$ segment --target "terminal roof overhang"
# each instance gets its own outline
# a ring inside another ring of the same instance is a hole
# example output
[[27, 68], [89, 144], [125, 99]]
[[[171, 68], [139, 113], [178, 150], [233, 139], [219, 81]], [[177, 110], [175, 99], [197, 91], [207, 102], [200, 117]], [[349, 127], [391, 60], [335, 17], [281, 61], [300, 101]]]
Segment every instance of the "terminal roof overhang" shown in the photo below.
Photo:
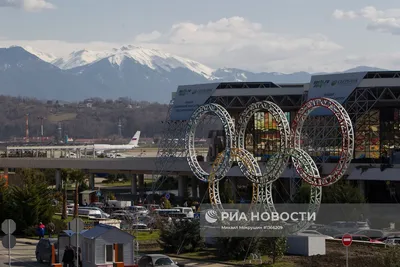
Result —
[[225, 82], [219, 84], [211, 97], [236, 96], [264, 96], [268, 95], [275, 96], [283, 96], [296, 95], [301, 96], [308, 87], [309, 83], [278, 84], [271, 82]]
[[[217, 87], [217, 89], [212, 96], [244, 96], [269, 95], [273, 96], [278, 95], [302, 95], [308, 92], [311, 83], [284, 83], [262, 82], [221, 82]], [[400, 71], [371, 71], [366, 73], [358, 88], [375, 87], [400, 87]]]
[[[293, 111], [298, 109], [305, 101], [311, 97], [331, 97], [326, 95], [333, 95], [333, 98], [339, 101], [346, 106], [361, 100], [373, 101], [375, 107], [380, 106], [381, 102], [396, 103], [400, 101], [400, 71], [362, 71], [364, 72], [342, 73], [320, 74], [312, 76], [308, 83], [289, 83], [259, 82], [222, 82], [179, 86], [174, 99], [172, 110], [170, 118], [174, 121], [183, 120], [188, 120], [192, 112], [200, 105], [212, 103], [220, 104], [228, 110], [234, 111], [239, 111], [256, 102], [267, 100], [279, 105], [283, 111]], [[332, 82], [330, 86], [325, 87], [325, 91], [318, 86], [314, 86], [315, 82], [326, 82], [353, 79], [354, 75], [358, 81], [354, 87], [345, 88], [341, 87], [332, 89]], [[202, 91], [204, 92], [191, 99], [190, 95]], [[366, 92], [360, 95], [359, 91]], [[207, 91], [212, 91], [207, 96]], [[313, 85], [311, 89], [311, 82]]]

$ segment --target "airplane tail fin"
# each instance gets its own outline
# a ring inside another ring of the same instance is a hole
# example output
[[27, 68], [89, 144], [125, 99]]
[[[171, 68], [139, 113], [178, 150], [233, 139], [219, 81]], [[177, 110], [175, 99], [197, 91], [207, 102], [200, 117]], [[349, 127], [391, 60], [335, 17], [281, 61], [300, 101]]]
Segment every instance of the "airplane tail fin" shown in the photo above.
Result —
[[140, 133], [142, 132], [138, 131], [137, 131], [128, 144], [130, 145], [137, 146], [138, 144], [139, 139], [140, 137]]

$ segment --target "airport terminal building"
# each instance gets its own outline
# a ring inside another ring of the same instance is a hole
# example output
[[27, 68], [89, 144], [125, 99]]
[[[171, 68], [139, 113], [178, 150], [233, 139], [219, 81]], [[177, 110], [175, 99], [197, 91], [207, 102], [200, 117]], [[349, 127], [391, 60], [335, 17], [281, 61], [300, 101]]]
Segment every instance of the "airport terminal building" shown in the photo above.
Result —
[[[345, 178], [357, 184], [364, 193], [369, 202], [392, 202], [397, 203], [400, 197], [400, 72], [391, 71], [365, 72], [314, 75], [309, 83], [303, 84], [277, 84], [270, 82], [243, 82], [217, 83], [180, 86], [175, 94], [170, 113], [170, 133], [182, 139], [178, 124], [185, 121], [189, 120], [192, 113], [198, 106], [208, 103], [216, 103], [222, 105], [234, 119], [247, 107], [251, 104], [260, 101], [267, 100], [276, 104], [285, 112], [287, 119], [291, 122], [302, 104], [310, 99], [318, 97], [325, 97], [334, 99], [343, 105], [352, 120], [355, 136], [354, 158]], [[315, 160], [322, 175], [328, 174], [334, 167], [338, 161], [342, 146], [337, 120], [329, 111], [321, 108], [313, 112], [309, 117], [304, 127], [304, 148]], [[271, 115], [265, 112], [258, 112], [248, 125], [246, 137], [246, 150], [250, 151], [258, 161], [266, 161], [278, 150], [280, 139], [276, 121]], [[211, 141], [215, 147], [210, 148], [207, 161], [212, 161], [216, 154], [224, 149], [223, 144], [224, 133], [220, 131], [214, 138], [219, 138], [221, 142]], [[289, 181], [295, 180], [297, 176], [289, 166], [281, 178], [282, 185], [290, 190], [291, 186]], [[239, 172], [233, 176], [240, 176], [238, 167], [232, 173]], [[219, 147], [214, 145], [218, 143]]]

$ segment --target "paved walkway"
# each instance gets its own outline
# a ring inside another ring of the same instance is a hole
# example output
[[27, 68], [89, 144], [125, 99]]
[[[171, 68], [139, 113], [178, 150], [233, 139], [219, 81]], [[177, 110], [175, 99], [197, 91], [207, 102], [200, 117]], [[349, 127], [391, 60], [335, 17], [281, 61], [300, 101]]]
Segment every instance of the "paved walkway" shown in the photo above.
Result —
[[[35, 251], [36, 245], [25, 244], [25, 243], [16, 241], [17, 242], [16, 246], [12, 249], [11, 250], [11, 266], [37, 267], [42, 266], [44, 265], [42, 264], [37, 263], [35, 256]], [[4, 267], [9, 266], [8, 260], [9, 262], [8, 250], [0, 246], [0, 267]]]
[[[23, 248], [27, 251], [29, 251], [29, 255], [19, 255], [18, 262], [24, 262], [24, 265], [17, 265], [20, 266], [39, 266], [34, 263], [34, 258], [30, 254], [35, 255], [31, 253], [33, 252], [35, 247], [39, 240], [38, 239], [18, 238], [16, 247]], [[185, 264], [185, 267], [192, 267], [190, 266], [197, 267], [222, 267], [231, 266], [233, 265], [221, 263], [215, 263], [211, 262], [194, 260], [183, 257], [178, 256], [174, 256], [170, 255], [171, 259], [179, 263]], [[3, 255], [4, 257], [0, 260], [6, 259], [7, 251], [3, 250], [0, 256]], [[0, 263], [0, 267], [4, 266]], [[26, 262], [23, 261], [25, 258]], [[4, 265], [5, 267], [9, 265]]]

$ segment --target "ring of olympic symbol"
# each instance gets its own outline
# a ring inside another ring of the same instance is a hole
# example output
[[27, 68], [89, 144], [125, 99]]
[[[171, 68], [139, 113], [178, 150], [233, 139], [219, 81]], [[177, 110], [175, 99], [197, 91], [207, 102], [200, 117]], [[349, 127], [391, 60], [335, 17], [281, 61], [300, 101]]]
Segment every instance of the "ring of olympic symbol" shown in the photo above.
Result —
[[[311, 185], [311, 195], [308, 212], [317, 212], [321, 201], [322, 187], [330, 185], [338, 181], [346, 172], [353, 157], [354, 145], [354, 133], [352, 123], [347, 112], [342, 105], [333, 99], [323, 98], [314, 98], [302, 105], [294, 118], [291, 128], [283, 111], [274, 103], [267, 101], [254, 102], [240, 114], [236, 131], [234, 122], [227, 110], [217, 104], [209, 104], [201, 106], [195, 110], [188, 123], [185, 142], [188, 153], [187, 160], [191, 170], [198, 179], [209, 184], [209, 194], [211, 203], [217, 210], [223, 210], [219, 194], [219, 181], [225, 177], [232, 166], [233, 162], [237, 162], [240, 169], [244, 176], [252, 182], [253, 186], [252, 204], [261, 203], [267, 206], [269, 211], [276, 212], [272, 196], [272, 185], [282, 174], [287, 166], [290, 158], [292, 158], [293, 165], [300, 178]], [[332, 172], [325, 177], [321, 177], [316, 164], [309, 154], [301, 148], [301, 135], [303, 126], [310, 113], [320, 107], [326, 108], [330, 110], [339, 122], [342, 138], [342, 148], [338, 162]], [[263, 171], [252, 154], [245, 149], [245, 133], [248, 123], [254, 114], [262, 111], [269, 112], [276, 122], [280, 140], [278, 150], [268, 161]], [[203, 116], [210, 112], [215, 115], [221, 120], [225, 134], [225, 150], [217, 155], [209, 173], [202, 169], [198, 161], [194, 144], [196, 128]], [[297, 231], [306, 225], [297, 225], [293, 231]]]

